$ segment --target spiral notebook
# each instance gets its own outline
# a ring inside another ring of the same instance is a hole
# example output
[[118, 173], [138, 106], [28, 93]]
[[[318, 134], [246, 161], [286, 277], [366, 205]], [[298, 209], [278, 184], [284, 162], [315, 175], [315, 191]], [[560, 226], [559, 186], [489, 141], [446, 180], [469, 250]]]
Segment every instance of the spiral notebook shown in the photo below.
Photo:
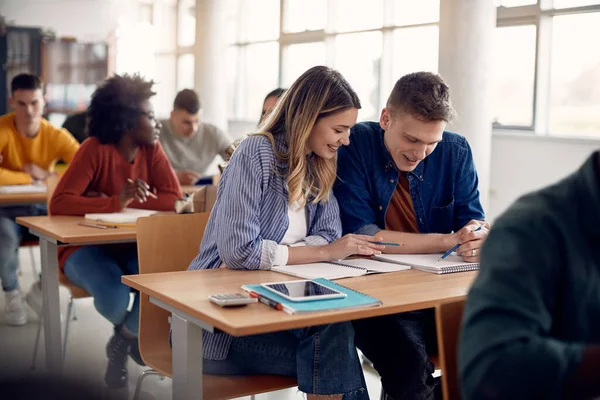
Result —
[[366, 275], [368, 274], [394, 272], [410, 269], [410, 266], [370, 259], [352, 259], [348, 260], [291, 265], [273, 267], [272, 270], [278, 272], [306, 279], [324, 278], [332, 280]]
[[444, 253], [436, 253], [434, 254], [383, 254], [375, 257], [376, 259], [387, 262], [410, 266], [413, 269], [439, 274], [443, 274], [459, 272], [471, 271], [479, 269], [479, 263], [474, 263], [464, 262], [462, 258], [456, 254], [452, 254], [443, 260], [438, 261]]
[[362, 293], [326, 279], [314, 279], [314, 281], [341, 292], [345, 293], [347, 297], [336, 299], [330, 299], [301, 302], [293, 302], [282, 297], [264, 288], [260, 284], [252, 285], [243, 285], [242, 288], [246, 291], [253, 291], [284, 305], [284, 311], [290, 314], [306, 312], [327, 311], [349, 308], [354, 308], [373, 307], [382, 305], [382, 301]]

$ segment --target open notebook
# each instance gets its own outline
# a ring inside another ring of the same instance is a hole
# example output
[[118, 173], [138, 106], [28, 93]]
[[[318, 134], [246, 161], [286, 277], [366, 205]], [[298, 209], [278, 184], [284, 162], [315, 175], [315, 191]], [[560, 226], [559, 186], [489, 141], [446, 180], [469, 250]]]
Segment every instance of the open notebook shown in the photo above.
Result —
[[438, 274], [442, 274], [458, 272], [470, 271], [479, 269], [479, 263], [474, 263], [464, 262], [461, 256], [453, 254], [438, 262], [443, 253], [437, 253], [433, 254], [383, 254], [375, 257], [376, 259], [387, 262], [410, 266], [413, 269], [415, 269]]
[[85, 219], [99, 224], [121, 226], [128, 226], [135, 227], [135, 224], [138, 218], [154, 215], [158, 211], [127, 208], [124, 208], [121, 212], [115, 213], [99, 213], [85, 214]]
[[34, 193], [46, 193], [47, 189], [45, 185], [25, 184], [23, 185], [6, 185], [0, 186], [0, 193], [9, 194]]
[[293, 314], [305, 312], [328, 311], [349, 308], [354, 308], [373, 307], [382, 305], [382, 301], [357, 291], [330, 281], [325, 279], [315, 279], [314, 281], [341, 292], [345, 293], [347, 297], [336, 299], [329, 299], [301, 302], [294, 302], [286, 299], [264, 288], [260, 285], [243, 285], [242, 288], [246, 291], [253, 291], [262, 295], [283, 305], [286, 313]]
[[273, 267], [272, 270], [278, 272], [306, 279], [324, 278], [332, 280], [344, 278], [361, 276], [367, 274], [393, 272], [411, 269], [406, 265], [401, 265], [394, 263], [385, 262], [369, 259], [353, 259], [330, 262], [324, 262], [305, 264], [290, 265]]

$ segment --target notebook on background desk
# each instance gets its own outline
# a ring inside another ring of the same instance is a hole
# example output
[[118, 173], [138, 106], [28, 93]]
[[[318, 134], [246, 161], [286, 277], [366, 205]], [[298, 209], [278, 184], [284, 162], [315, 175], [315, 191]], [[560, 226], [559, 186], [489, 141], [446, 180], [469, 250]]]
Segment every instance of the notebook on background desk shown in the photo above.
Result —
[[391, 263], [397, 263], [401, 265], [409, 266], [413, 269], [439, 274], [445, 274], [449, 273], [471, 271], [479, 269], [479, 263], [471, 263], [463, 261], [462, 257], [452, 254], [443, 260], [437, 261], [442, 257], [443, 253], [436, 253], [434, 254], [384, 254], [375, 256], [376, 259]]
[[138, 218], [154, 215], [158, 211], [149, 210], [126, 208], [122, 211], [117, 213], [99, 213], [85, 214], [85, 219], [100, 225], [110, 225], [128, 227], [134, 227]]
[[305, 264], [290, 265], [273, 267], [272, 270], [281, 273], [306, 279], [324, 278], [333, 280], [352, 277], [356, 277], [376, 273], [383, 273], [400, 271], [410, 269], [410, 266], [370, 259], [358, 258], [360, 259], [353, 259], [329, 262], [324, 262]]
[[45, 185], [27, 184], [21, 185], [6, 185], [0, 186], [0, 193], [9, 194], [35, 193], [46, 193], [47, 189]]

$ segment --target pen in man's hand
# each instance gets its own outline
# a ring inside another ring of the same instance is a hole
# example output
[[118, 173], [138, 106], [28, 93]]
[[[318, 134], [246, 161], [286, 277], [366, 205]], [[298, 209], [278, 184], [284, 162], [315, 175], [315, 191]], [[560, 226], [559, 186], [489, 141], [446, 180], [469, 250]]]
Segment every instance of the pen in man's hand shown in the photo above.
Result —
[[[445, 253], [438, 259], [438, 262], [446, 258], [461, 246], [461, 243], [459, 243], [457, 244]], [[482, 224], [476, 229], [472, 231], [475, 232], [480, 230], [485, 226]]]

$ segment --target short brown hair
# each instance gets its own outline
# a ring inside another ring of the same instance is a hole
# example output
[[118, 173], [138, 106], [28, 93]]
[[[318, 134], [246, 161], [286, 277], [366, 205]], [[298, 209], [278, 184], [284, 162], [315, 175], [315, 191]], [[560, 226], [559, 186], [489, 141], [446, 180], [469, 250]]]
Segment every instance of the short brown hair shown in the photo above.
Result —
[[428, 72], [418, 72], [405, 75], [397, 81], [388, 99], [386, 107], [395, 111], [401, 111], [406, 112], [418, 119], [426, 121], [442, 121], [449, 122], [454, 118], [455, 112], [450, 99], [450, 89], [443, 79], [440, 75]]
[[199, 111], [201, 107], [201, 103], [198, 94], [194, 90], [188, 89], [184, 89], [177, 94], [174, 101], [173, 108], [186, 111], [190, 114], [195, 114]]

